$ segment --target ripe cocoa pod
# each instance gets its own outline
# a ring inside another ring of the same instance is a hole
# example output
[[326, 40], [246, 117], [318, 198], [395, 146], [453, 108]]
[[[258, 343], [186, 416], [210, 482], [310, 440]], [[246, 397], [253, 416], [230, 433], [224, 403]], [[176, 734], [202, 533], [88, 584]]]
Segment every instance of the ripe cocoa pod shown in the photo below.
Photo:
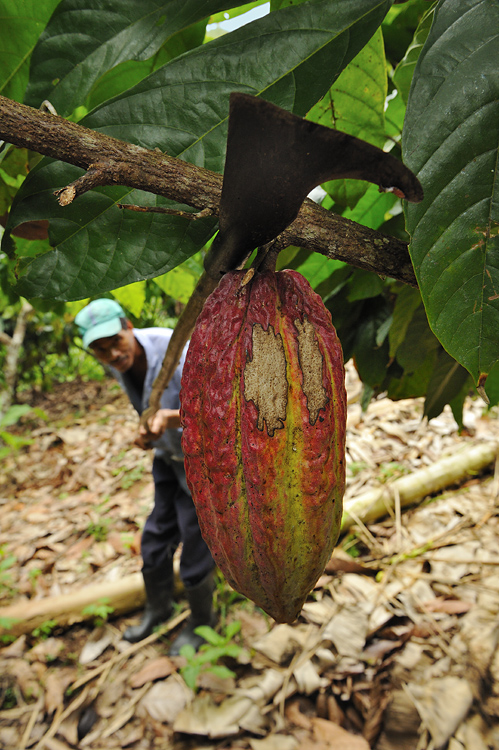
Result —
[[249, 598], [279, 622], [291, 622], [297, 617], [307, 596], [322, 573], [338, 537], [342, 510], [346, 415], [346, 399], [341, 346], [324, 303], [299, 273], [288, 271], [258, 273], [243, 286], [244, 271], [227, 273], [206, 303], [194, 329], [183, 371], [181, 394], [181, 412], [186, 473], [203, 535], [215, 560], [231, 586]]

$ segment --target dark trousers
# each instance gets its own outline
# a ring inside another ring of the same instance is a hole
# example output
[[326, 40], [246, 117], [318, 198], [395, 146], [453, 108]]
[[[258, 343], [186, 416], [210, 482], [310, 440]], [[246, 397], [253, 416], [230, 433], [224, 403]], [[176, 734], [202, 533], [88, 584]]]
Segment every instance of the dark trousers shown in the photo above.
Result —
[[168, 566], [178, 545], [182, 541], [182, 549], [180, 561], [180, 575], [185, 586], [194, 586], [204, 578], [214, 567], [212, 556], [201, 534], [195, 509], [186, 481], [183, 462], [168, 462], [158, 457], [154, 457], [152, 470], [155, 488], [154, 507], [144, 526], [141, 543], [141, 547], [144, 569], [160, 569]]

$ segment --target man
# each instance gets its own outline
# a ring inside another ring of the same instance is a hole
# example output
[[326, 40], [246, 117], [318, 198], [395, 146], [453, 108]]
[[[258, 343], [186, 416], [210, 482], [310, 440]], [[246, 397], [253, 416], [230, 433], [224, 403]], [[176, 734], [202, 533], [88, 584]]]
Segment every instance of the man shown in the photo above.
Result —
[[[195, 509], [186, 481], [181, 444], [181, 433], [179, 409], [179, 396], [181, 376], [186, 350], [184, 350], [179, 366], [161, 398], [161, 408], [149, 421], [147, 428], [141, 425], [135, 442], [142, 448], [155, 447], [152, 471], [155, 490], [153, 509], [144, 526], [141, 543], [142, 569], [147, 601], [144, 614], [140, 623], [127, 629], [122, 637], [131, 642], [137, 642], [149, 635], [157, 625], [169, 618], [172, 612], [173, 572], [173, 553], [181, 541], [180, 573], [191, 609], [191, 615], [186, 625], [171, 645], [170, 654], [178, 654], [182, 646], [188, 643], [198, 648], [203, 640], [193, 631], [198, 625], [213, 625], [212, 604], [214, 562], [201, 534]], [[147, 408], [154, 380], [159, 372], [172, 334], [171, 329], [163, 328], [134, 329], [120, 305], [112, 299], [96, 299], [77, 314], [75, 321], [80, 330], [84, 346], [90, 348], [99, 361], [108, 366], [126, 393], [139, 415]]]

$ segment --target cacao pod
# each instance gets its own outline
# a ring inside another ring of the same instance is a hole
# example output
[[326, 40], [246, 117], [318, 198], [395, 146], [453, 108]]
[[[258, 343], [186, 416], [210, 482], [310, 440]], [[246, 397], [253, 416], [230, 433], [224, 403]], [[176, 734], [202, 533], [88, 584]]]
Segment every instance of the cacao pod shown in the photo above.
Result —
[[298, 615], [307, 596], [322, 573], [338, 537], [342, 510], [346, 416], [346, 399], [341, 346], [324, 303], [300, 273], [289, 271], [256, 273], [248, 283], [242, 285], [245, 271], [228, 272], [207, 300], [193, 332], [183, 371], [181, 394], [181, 411], [186, 474], [198, 515], [201, 531], [218, 566], [232, 587], [249, 598], [279, 622], [292, 622]]

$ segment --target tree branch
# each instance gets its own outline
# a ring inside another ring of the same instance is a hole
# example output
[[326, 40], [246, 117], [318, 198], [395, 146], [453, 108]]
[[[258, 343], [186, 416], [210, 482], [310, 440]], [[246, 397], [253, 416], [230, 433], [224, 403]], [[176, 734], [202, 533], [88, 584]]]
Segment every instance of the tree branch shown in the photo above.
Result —
[[[0, 96], [0, 138], [11, 144], [29, 149], [90, 171], [70, 186], [59, 192], [59, 200], [68, 203], [83, 192], [97, 185], [119, 184], [153, 193], [217, 215], [223, 176], [159, 152], [127, 143], [68, 121], [56, 115], [44, 113]], [[293, 244], [329, 257], [343, 260], [354, 266], [376, 272], [380, 275], [394, 278], [412, 286], [417, 285], [406, 243], [367, 228], [327, 211], [307, 199], [303, 205], [297, 218], [280, 237], [280, 245]]]

